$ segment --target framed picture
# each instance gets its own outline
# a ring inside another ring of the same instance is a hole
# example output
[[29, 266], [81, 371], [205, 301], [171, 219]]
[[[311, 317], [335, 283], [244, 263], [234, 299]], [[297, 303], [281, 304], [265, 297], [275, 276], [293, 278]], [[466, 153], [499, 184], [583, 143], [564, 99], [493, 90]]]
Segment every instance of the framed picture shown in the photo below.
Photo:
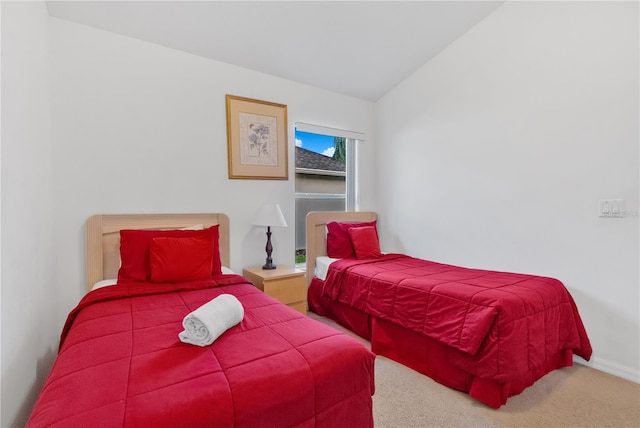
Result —
[[226, 102], [228, 145], [228, 166], [230, 179], [277, 179], [288, 180], [287, 107], [280, 104], [229, 95], [227, 93]]

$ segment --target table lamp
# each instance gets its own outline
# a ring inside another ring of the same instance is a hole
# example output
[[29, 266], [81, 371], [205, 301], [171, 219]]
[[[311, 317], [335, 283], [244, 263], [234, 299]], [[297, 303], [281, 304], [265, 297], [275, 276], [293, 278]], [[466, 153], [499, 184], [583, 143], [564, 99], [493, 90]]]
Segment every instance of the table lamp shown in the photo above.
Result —
[[267, 226], [267, 235], [266, 252], [267, 256], [265, 265], [261, 268], [268, 270], [275, 269], [276, 267], [271, 257], [273, 249], [271, 242], [271, 232], [270, 228], [273, 226], [283, 227], [287, 227], [287, 225], [281, 210], [278, 204], [264, 204], [254, 219], [252, 224], [258, 226]]

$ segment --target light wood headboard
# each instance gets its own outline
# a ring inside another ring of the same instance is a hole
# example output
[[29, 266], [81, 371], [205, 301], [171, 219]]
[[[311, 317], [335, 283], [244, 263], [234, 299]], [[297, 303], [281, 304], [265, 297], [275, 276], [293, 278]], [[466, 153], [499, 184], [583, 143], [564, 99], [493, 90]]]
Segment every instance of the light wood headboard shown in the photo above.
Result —
[[326, 246], [326, 224], [333, 221], [348, 222], [370, 222], [378, 219], [376, 212], [343, 212], [339, 211], [333, 212], [317, 212], [309, 212], [306, 217], [306, 276], [308, 285], [311, 281], [315, 271], [316, 257], [327, 255]]
[[219, 245], [222, 265], [229, 267], [230, 259], [229, 218], [223, 213], [205, 213], [203, 214], [136, 214], [114, 215], [93, 215], [86, 221], [86, 285], [88, 291], [97, 282], [104, 279], [113, 279], [117, 278], [120, 261], [120, 237], [119, 230], [124, 229], [177, 229], [202, 224], [205, 228], [219, 223]]

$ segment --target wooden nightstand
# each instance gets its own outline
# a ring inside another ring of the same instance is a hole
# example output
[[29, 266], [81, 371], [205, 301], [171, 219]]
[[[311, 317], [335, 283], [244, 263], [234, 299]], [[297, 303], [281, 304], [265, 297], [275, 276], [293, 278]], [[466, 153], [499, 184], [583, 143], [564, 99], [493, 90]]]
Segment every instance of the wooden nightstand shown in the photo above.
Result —
[[266, 270], [261, 267], [243, 268], [243, 276], [250, 280], [255, 286], [270, 296], [293, 308], [304, 314], [307, 314], [307, 290], [304, 271], [292, 267], [279, 265], [276, 269], [270, 270]]

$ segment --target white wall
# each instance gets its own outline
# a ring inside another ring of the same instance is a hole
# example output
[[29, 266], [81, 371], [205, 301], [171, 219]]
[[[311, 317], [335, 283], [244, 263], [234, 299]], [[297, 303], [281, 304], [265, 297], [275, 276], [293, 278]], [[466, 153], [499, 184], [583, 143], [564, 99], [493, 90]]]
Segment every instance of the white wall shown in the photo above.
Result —
[[[0, 309], [2, 304], [2, 272], [1, 268], [2, 262], [1, 248], [2, 236], [1, 232], [2, 226], [2, 215], [1, 217], [2, 209], [1, 210], [2, 202], [1, 196], [2, 182], [2, 139], [0, 134]], [[0, 374], [2, 371], [2, 348], [1, 344], [2, 318], [0, 314]], [[2, 383], [0, 379], [0, 425], [2, 420]], [[0, 30], [0, 59], [2, 56], [2, 34]], [[0, 101], [0, 131], [2, 127], [1, 124], [2, 123], [1, 116], [1, 107], [2, 103]], [[0, 27], [1, 29], [2, 12], [2, 8], [0, 4]], [[2, 70], [0, 66], [0, 83], [2, 80]], [[0, 98], [1, 100], [2, 91], [1, 84], [0, 87]]]
[[[360, 149], [362, 164], [372, 165], [374, 104], [141, 41], [57, 19], [50, 18], [52, 55], [52, 106], [55, 215], [56, 270], [54, 280], [63, 310], [57, 314], [56, 324], [61, 327], [64, 317], [84, 291], [84, 221], [94, 213], [226, 212], [231, 220], [231, 268], [239, 272], [246, 266], [263, 265], [265, 258], [266, 229], [249, 225], [263, 201], [279, 202], [290, 227], [273, 229], [274, 261], [281, 264], [294, 263], [294, 123], [298, 121], [363, 132], [368, 140]], [[228, 179], [225, 93], [286, 104], [288, 108], [289, 148], [289, 181]], [[360, 179], [366, 183], [373, 181], [372, 172], [365, 167], [360, 169]], [[365, 191], [360, 205], [366, 207], [372, 204]]]
[[2, 2], [2, 159], [1, 170], [2, 220], [1, 325], [2, 350], [1, 361], [2, 416], [0, 427], [23, 426], [55, 356], [61, 326], [52, 322], [56, 315], [55, 298], [58, 289], [52, 281], [53, 261], [53, 215], [52, 154], [50, 131], [48, 60], [48, 15], [43, 2]]
[[[378, 161], [382, 239], [387, 248], [435, 260], [475, 267], [532, 273], [561, 278], [576, 300], [594, 348], [594, 367], [640, 382], [639, 258], [638, 196], [639, 192], [638, 3], [578, 2], [516, 2], [505, 4], [378, 102]], [[597, 202], [603, 198], [624, 198], [631, 213], [623, 219], [605, 219], [597, 217]]]

